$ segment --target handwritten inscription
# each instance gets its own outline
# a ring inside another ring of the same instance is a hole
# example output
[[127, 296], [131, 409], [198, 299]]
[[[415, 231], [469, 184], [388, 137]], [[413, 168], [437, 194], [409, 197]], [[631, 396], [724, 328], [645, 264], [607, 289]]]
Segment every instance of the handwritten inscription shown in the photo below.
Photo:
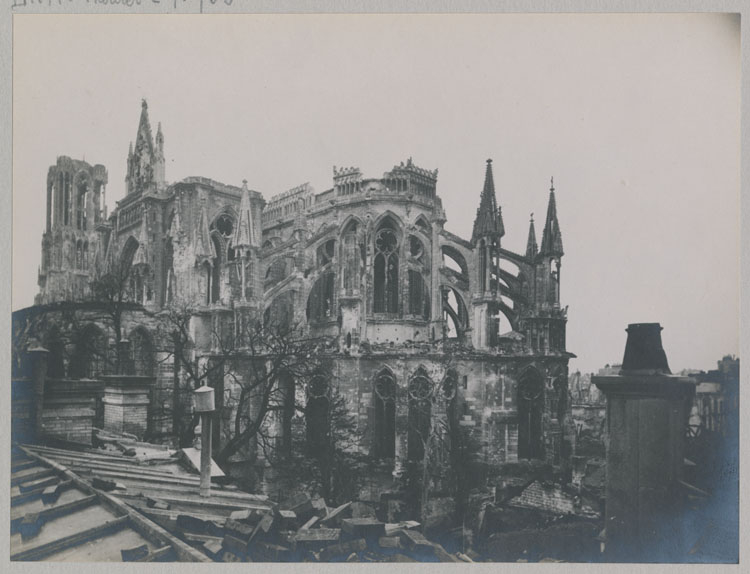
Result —
[[203, 11], [204, 4], [209, 5], [223, 4], [227, 6], [232, 5], [234, 0], [12, 0], [11, 9], [21, 9], [25, 7], [47, 7], [69, 5], [103, 5], [131, 7], [144, 6], [151, 4], [157, 5], [172, 6], [175, 10], [179, 7], [187, 5], [191, 5]]

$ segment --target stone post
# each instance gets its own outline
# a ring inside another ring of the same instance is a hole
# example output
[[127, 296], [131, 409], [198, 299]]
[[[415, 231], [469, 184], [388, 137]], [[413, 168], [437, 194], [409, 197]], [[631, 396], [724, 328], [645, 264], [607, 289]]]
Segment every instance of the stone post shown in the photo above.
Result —
[[34, 432], [36, 440], [40, 439], [43, 433], [43, 417], [44, 401], [45, 383], [47, 375], [49, 351], [40, 346], [35, 346], [27, 350], [30, 360], [32, 368], [33, 400], [34, 424]]
[[628, 327], [628, 340], [621, 375], [592, 377], [592, 381], [607, 396], [607, 415], [608, 431], [605, 528], [606, 532], [605, 555], [608, 561], [625, 562], [666, 562], [683, 561], [688, 549], [682, 533], [682, 512], [684, 504], [679, 483], [684, 463], [684, 442], [688, 414], [695, 388], [690, 378], [671, 376], [661, 344], [660, 326], [656, 324], [633, 324]]
[[114, 433], [126, 433], [134, 435], [140, 440], [142, 440], [148, 428], [148, 411], [150, 400], [150, 390], [154, 381], [153, 377], [115, 375], [103, 377], [105, 383], [103, 400], [104, 406], [104, 429]]

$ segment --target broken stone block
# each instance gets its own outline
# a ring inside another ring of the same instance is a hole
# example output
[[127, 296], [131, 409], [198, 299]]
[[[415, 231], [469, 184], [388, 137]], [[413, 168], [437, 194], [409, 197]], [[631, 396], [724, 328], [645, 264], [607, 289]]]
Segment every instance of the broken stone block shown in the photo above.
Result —
[[53, 503], [57, 501], [60, 495], [57, 485], [51, 485], [44, 489], [41, 495], [42, 501], [45, 504], [49, 504]]
[[352, 553], [347, 557], [346, 562], [356, 562], [358, 559], [358, 557], [356, 553]]
[[383, 536], [378, 539], [378, 543], [381, 548], [388, 549], [397, 549], [401, 547], [400, 542], [400, 538], [397, 536]]
[[335, 525], [339, 525], [342, 519], [351, 517], [351, 502], [347, 502], [332, 510], [320, 521], [321, 525], [328, 527]]
[[334, 559], [340, 559], [351, 554], [364, 551], [367, 547], [365, 539], [361, 538], [346, 542], [329, 546], [319, 553], [322, 561], [330, 561]]
[[385, 534], [385, 524], [373, 518], [349, 518], [341, 520], [342, 530], [346, 533], [354, 537], [373, 538], [377, 538]]
[[274, 525], [275, 519], [274, 515], [270, 513], [264, 515], [257, 527], [262, 531], [267, 534], [271, 529]]
[[388, 536], [393, 536], [398, 535], [399, 531], [409, 529], [419, 528], [420, 523], [415, 521], [403, 521], [398, 523], [385, 523], [385, 534]]
[[338, 543], [340, 539], [341, 533], [341, 529], [320, 528], [314, 529], [300, 530], [293, 535], [295, 549], [315, 551], [330, 545]]
[[297, 521], [297, 516], [295, 512], [290, 510], [279, 510], [277, 514], [279, 519], [279, 528], [289, 530], [296, 530], [298, 526]]
[[220, 559], [222, 553], [224, 549], [223, 546], [223, 541], [215, 540], [211, 540], [203, 543], [202, 546], [205, 552], [210, 558], [215, 559]]
[[21, 533], [22, 539], [25, 539], [37, 536], [42, 526], [43, 522], [38, 513], [30, 513], [25, 515], [18, 525], [18, 531]]
[[222, 540], [222, 547], [227, 550], [238, 556], [242, 557], [247, 554], [248, 550], [248, 546], [247, 541], [241, 539], [236, 537], [231, 534], [226, 534]]
[[244, 510], [239, 510], [231, 512], [229, 518], [235, 521], [246, 521], [250, 519], [253, 515], [252, 511], [246, 509]]
[[167, 503], [147, 496], [146, 501], [148, 507], [160, 510], [169, 510], [171, 506]]
[[433, 554], [433, 544], [419, 532], [415, 530], [410, 530], [401, 530], [399, 534], [402, 544], [411, 551], [416, 553]]
[[247, 524], [228, 518], [224, 525], [224, 529], [228, 535], [229, 534], [246, 542], [250, 540], [254, 531], [253, 527]]
[[148, 546], [145, 544], [139, 546], [128, 549], [122, 549], [121, 552], [122, 561], [125, 562], [137, 561], [138, 560], [146, 557], [149, 553]]
[[92, 481], [92, 486], [97, 489], [107, 491], [111, 491], [115, 489], [117, 485], [116, 481], [111, 480], [103, 479], [96, 477], [94, 477]]
[[205, 533], [207, 530], [207, 522], [203, 520], [190, 515], [182, 514], [178, 514], [176, 522], [176, 527], [181, 530], [194, 533]]

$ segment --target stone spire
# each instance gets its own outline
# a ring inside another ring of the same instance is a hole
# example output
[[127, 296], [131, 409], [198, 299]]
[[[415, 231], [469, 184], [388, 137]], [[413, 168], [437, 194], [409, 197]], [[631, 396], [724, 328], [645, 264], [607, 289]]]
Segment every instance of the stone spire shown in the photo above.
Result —
[[250, 202], [247, 180], [243, 180], [243, 186], [239, 211], [232, 242], [232, 246], [236, 249], [244, 250], [253, 247], [257, 247], [259, 244], [256, 227], [254, 224]]
[[538, 252], [538, 247], [536, 238], [534, 222], [533, 214], [532, 212], [530, 219], [529, 231], [528, 236], [527, 242], [526, 257], [532, 260], [535, 258]]
[[136, 145], [135, 143], [136, 150], [143, 149], [143, 146], [147, 146], [147, 150], [149, 154], [153, 154], [154, 150], [154, 143], [149, 119], [147, 102], [144, 98], [142, 101], [142, 108], [136, 140]]
[[501, 211], [497, 205], [492, 168], [492, 160], [488, 158], [484, 186], [483, 190], [481, 194], [480, 203], [474, 223], [472, 238], [472, 242], [475, 243], [482, 237], [491, 237], [499, 239], [505, 234]]
[[154, 179], [158, 188], [163, 188], [165, 181], [165, 166], [164, 143], [164, 138], [160, 122], [158, 124], [156, 139], [156, 148], [154, 154]]
[[208, 224], [208, 220], [205, 207], [205, 199], [201, 206], [198, 225], [195, 231], [195, 239], [194, 243], [195, 249], [196, 264], [200, 265], [207, 261], [211, 266], [217, 254], [211, 239]]
[[564, 254], [563, 249], [561, 234], [557, 218], [555, 194], [553, 178], [551, 180], [551, 185], [547, 213], [540, 251], [542, 255], [562, 256]]

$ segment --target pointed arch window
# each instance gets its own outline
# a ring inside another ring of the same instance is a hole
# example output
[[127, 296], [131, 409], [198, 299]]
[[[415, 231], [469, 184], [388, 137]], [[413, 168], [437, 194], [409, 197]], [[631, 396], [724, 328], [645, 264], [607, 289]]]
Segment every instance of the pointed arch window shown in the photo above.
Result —
[[399, 298], [399, 237], [394, 225], [390, 220], [386, 220], [376, 234], [375, 241], [374, 282], [374, 313], [398, 314]]
[[373, 420], [372, 455], [377, 458], [395, 458], [396, 426], [396, 379], [388, 370], [383, 370], [377, 376], [374, 382], [373, 395], [374, 407], [373, 412], [374, 422]]

